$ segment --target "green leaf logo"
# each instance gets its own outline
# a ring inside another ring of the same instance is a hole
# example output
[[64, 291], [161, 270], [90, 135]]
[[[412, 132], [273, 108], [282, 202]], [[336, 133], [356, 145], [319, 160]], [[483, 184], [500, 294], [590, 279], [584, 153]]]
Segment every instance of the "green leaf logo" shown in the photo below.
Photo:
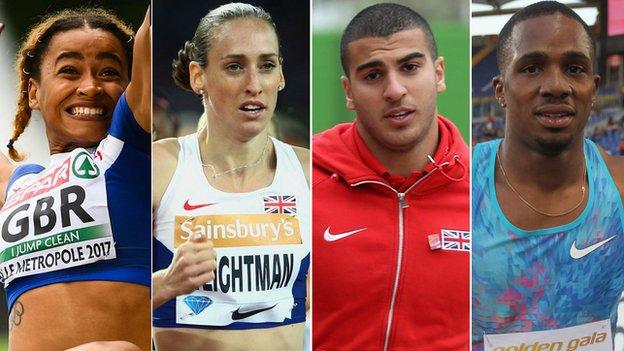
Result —
[[100, 173], [98, 166], [94, 163], [92, 158], [90, 154], [84, 151], [77, 154], [74, 158], [72, 165], [72, 171], [75, 176], [81, 178], [88, 179], [92, 179], [98, 177]]

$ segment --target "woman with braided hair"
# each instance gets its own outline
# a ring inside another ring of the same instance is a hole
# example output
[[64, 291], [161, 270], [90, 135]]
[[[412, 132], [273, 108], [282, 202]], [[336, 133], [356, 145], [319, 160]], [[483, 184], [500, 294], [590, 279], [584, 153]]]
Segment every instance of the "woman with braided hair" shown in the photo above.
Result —
[[51, 156], [47, 168], [31, 163], [14, 167], [2, 163], [0, 182], [6, 183], [0, 215], [0, 279], [4, 284], [9, 306], [10, 350], [150, 350], [150, 211], [150, 119], [151, 85], [149, 11], [135, 36], [130, 28], [109, 11], [95, 8], [54, 12], [32, 28], [19, 50], [16, 67], [19, 77], [19, 94], [12, 136], [7, 145], [10, 157], [16, 162], [25, 158], [15, 143], [28, 124], [33, 110], [38, 110], [43, 118]]
[[153, 187], [154, 234], [153, 315], [155, 345], [158, 351], [179, 350], [302, 350], [306, 315], [306, 277], [309, 265], [309, 221], [308, 150], [291, 146], [271, 137], [268, 130], [276, 106], [278, 93], [285, 85], [276, 27], [268, 13], [262, 9], [248, 4], [230, 3], [214, 9], [201, 19], [193, 38], [184, 45], [173, 65], [173, 78], [180, 87], [200, 96], [207, 122], [196, 134], [160, 140], [154, 144]]

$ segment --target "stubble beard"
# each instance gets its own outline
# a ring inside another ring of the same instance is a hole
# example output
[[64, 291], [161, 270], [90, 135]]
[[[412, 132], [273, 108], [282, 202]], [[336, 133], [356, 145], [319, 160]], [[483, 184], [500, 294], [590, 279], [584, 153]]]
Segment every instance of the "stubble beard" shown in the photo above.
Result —
[[573, 136], [568, 136], [570, 137], [547, 139], [538, 137], [534, 140], [538, 147], [537, 151], [543, 155], [551, 157], [557, 156], [569, 149], [573, 141]]
[[433, 124], [437, 125], [435, 116], [435, 112], [432, 118], [429, 118], [425, 121], [413, 121], [416, 122], [420, 122], [418, 126], [407, 126], [400, 129], [417, 128], [413, 131], [399, 130], [396, 132], [403, 133], [407, 132], [411, 134], [411, 136], [404, 135], [400, 137], [400, 142], [396, 143], [397, 139], [392, 132], [388, 133], [391, 135], [383, 135], [379, 134], [374, 131], [368, 130], [368, 126], [364, 125], [362, 127], [366, 129], [369, 134], [375, 141], [379, 145], [388, 151], [395, 152], [408, 152], [424, 142]]

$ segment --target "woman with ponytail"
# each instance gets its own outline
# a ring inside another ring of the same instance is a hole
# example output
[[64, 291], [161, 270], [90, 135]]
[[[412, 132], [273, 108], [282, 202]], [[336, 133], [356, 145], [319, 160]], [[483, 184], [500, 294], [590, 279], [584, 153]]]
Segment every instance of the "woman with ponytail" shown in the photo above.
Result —
[[149, 11], [135, 36], [130, 28], [109, 11], [97, 7], [62, 11], [48, 15], [31, 29], [19, 50], [16, 67], [19, 78], [19, 92], [13, 132], [7, 146], [10, 159], [21, 162], [26, 156], [18, 147], [19, 137], [28, 125], [33, 111], [38, 109], [44, 121], [50, 153], [50, 165], [25, 164], [5, 167], [12, 173], [2, 190], [4, 203], [0, 211], [0, 280], [4, 285], [9, 307], [9, 344], [11, 350], [150, 350], [150, 217], [149, 213], [150, 171], [150, 117], [151, 87]]
[[268, 128], [275, 109], [278, 94], [285, 86], [277, 32], [269, 14], [261, 8], [241, 3], [230, 3], [210, 11], [200, 22], [193, 38], [184, 45], [173, 65], [173, 78], [180, 87], [198, 96], [203, 104], [206, 123], [198, 132], [184, 137], [159, 140], [154, 145], [153, 229], [154, 233], [153, 316], [155, 344], [158, 350], [303, 350], [304, 323], [306, 316], [306, 279], [309, 263], [309, 230], [310, 218], [308, 174], [309, 150], [288, 145], [270, 136]]

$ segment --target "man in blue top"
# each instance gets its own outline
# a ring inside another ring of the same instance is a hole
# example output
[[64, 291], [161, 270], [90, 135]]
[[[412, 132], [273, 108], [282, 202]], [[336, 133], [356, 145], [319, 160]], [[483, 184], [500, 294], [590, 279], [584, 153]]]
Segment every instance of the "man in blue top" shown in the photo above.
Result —
[[557, 2], [547, 1], [528, 6], [515, 14], [501, 31], [496, 55], [501, 74], [492, 80], [496, 98], [506, 111], [505, 138], [476, 146], [473, 161], [473, 350], [575, 350], [579, 347], [589, 350], [613, 350], [613, 336], [617, 314], [617, 302], [624, 288], [624, 210], [621, 203], [624, 190], [624, 158], [611, 156], [583, 137], [583, 129], [589, 117], [600, 79], [593, 71], [595, 56], [594, 41], [590, 29], [574, 11]]

